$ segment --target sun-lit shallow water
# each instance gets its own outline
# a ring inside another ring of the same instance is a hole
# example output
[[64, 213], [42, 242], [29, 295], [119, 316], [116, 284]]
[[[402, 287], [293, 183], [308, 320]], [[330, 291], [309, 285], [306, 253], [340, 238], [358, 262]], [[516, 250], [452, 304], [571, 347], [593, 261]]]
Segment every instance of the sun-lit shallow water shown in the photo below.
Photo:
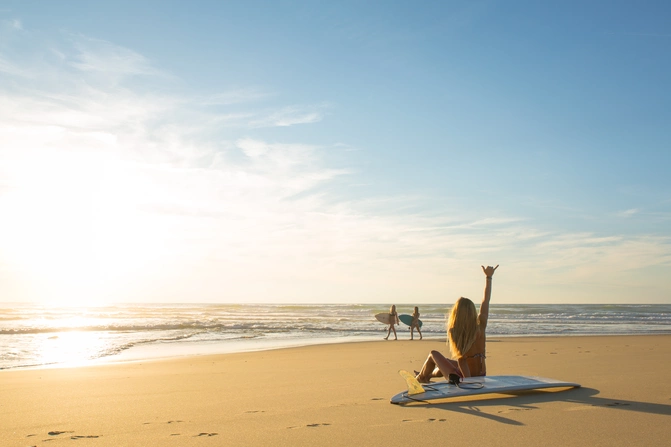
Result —
[[[0, 304], [0, 368], [64, 366], [76, 366], [98, 361], [122, 361], [186, 355], [237, 352], [313, 344], [376, 340], [386, 335], [386, 327], [375, 320], [374, 314], [389, 311], [386, 305], [287, 305], [183, 304], [134, 304], [87, 308]], [[488, 331], [489, 336], [603, 335], [671, 333], [671, 305], [497, 305], [491, 307]], [[419, 305], [425, 338], [445, 338], [445, 315], [448, 305]], [[401, 325], [397, 330], [400, 339], [409, 338], [408, 327]], [[411, 313], [414, 305], [397, 305], [399, 313]]]

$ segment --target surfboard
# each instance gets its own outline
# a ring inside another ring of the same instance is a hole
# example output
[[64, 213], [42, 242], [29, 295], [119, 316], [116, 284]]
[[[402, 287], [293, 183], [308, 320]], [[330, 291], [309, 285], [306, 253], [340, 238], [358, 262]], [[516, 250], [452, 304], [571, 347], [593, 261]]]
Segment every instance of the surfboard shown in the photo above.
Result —
[[466, 378], [458, 385], [451, 384], [446, 381], [420, 384], [413, 375], [403, 370], [399, 372], [408, 385], [408, 390], [404, 391], [393, 396], [389, 402], [393, 404], [401, 404], [413, 402], [424, 402], [439, 399], [446, 399], [486, 394], [503, 394], [515, 391], [555, 388], [575, 388], [582, 385], [571, 382], [566, 382], [553, 379], [533, 376], [493, 376]]
[[[403, 323], [409, 326], [412, 324], [412, 319], [413, 319], [412, 315], [406, 314], [400, 314], [399, 316], [399, 320]], [[423, 324], [420, 318], [419, 323], [419, 327], [421, 328]]]
[[382, 323], [386, 324], [390, 324], [390, 314], [388, 313], [379, 313], [375, 315], [375, 318]]

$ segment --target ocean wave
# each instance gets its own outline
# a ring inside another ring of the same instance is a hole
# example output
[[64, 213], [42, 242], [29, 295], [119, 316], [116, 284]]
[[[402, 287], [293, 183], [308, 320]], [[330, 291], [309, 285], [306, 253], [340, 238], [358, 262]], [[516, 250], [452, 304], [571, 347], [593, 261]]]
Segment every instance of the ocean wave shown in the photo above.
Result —
[[[71, 349], [78, 358], [89, 359], [112, 357], [141, 346], [167, 346], [207, 344], [254, 343], [258, 341], [271, 345], [275, 341], [299, 340], [370, 339], [385, 335], [387, 326], [375, 321], [374, 314], [389, 311], [389, 306], [376, 304], [353, 304], [319, 305], [295, 304], [274, 305], [252, 304], [141, 304], [137, 305], [120, 305], [92, 308], [46, 308], [42, 306], [21, 305], [0, 307], [0, 368], [51, 364], [53, 355], [58, 358], [60, 349]], [[487, 335], [494, 336], [598, 335], [619, 334], [671, 333], [671, 305], [491, 305]], [[436, 304], [419, 304], [423, 324], [422, 331], [425, 336], [436, 338], [445, 337], [445, 315], [450, 305]], [[396, 329], [400, 338], [408, 335], [409, 327], [402, 325]], [[396, 306], [400, 313], [407, 313], [414, 305], [401, 304]]]

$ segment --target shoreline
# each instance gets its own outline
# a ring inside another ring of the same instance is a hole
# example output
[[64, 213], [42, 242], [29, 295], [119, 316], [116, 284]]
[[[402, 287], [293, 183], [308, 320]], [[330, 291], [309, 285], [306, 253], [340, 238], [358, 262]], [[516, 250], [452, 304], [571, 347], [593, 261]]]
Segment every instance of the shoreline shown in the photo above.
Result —
[[[166, 361], [213, 356], [266, 352], [281, 350], [323, 346], [328, 346], [367, 343], [386, 343], [376, 337], [341, 337], [331, 338], [325, 337], [320, 339], [286, 340], [267, 340], [243, 341], [231, 343], [216, 343], [201, 343], [187, 347], [179, 343], [174, 346], [155, 346], [150, 345], [135, 347], [121, 353], [95, 359], [70, 363], [65, 362], [52, 364], [0, 368], [0, 375], [4, 372], [50, 369], [69, 369], [143, 362]], [[671, 333], [658, 333], [646, 334], [636, 333], [634, 334], [590, 334], [542, 335], [497, 335], [488, 337], [487, 343], [495, 343], [507, 340], [566, 339], [579, 338], [645, 337], [671, 337]], [[446, 342], [446, 337], [429, 337], [425, 336], [423, 340], [413, 340], [418, 343], [442, 343], [443, 349], [437, 349], [447, 351]], [[410, 342], [410, 339], [399, 338], [397, 342]], [[230, 345], [240, 346], [235, 348]]]

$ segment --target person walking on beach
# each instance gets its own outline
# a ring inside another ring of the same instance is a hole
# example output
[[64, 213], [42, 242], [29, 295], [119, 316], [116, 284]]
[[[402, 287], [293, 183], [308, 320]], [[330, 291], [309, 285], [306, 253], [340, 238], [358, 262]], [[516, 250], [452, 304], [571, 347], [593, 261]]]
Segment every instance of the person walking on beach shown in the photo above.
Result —
[[411, 340], [415, 339], [414, 338], [413, 334], [414, 330], [415, 328], [419, 334], [420, 338], [421, 341], [423, 339], [422, 334], [420, 329], [419, 318], [420, 314], [417, 306], [414, 306], [414, 311], [412, 315], [412, 321], [410, 327], [411, 336]]
[[394, 332], [395, 340], [397, 340], [397, 334], [394, 325], [396, 324], [400, 324], [400, 323], [397, 312], [396, 311], [396, 306], [392, 305], [390, 309], [389, 316], [389, 326], [387, 336], [383, 339], [388, 340], [389, 336], [392, 330]]
[[449, 314], [447, 324], [447, 339], [452, 359], [448, 359], [438, 351], [431, 351], [419, 372], [415, 371], [417, 380], [422, 383], [428, 383], [432, 377], [447, 377], [451, 374], [456, 374], [463, 377], [486, 376], [485, 352], [486, 344], [485, 332], [487, 324], [492, 287], [493, 275], [498, 266], [481, 267], [486, 277], [483, 301], [478, 315], [474, 304], [470, 299], [462, 297], [457, 300]]

